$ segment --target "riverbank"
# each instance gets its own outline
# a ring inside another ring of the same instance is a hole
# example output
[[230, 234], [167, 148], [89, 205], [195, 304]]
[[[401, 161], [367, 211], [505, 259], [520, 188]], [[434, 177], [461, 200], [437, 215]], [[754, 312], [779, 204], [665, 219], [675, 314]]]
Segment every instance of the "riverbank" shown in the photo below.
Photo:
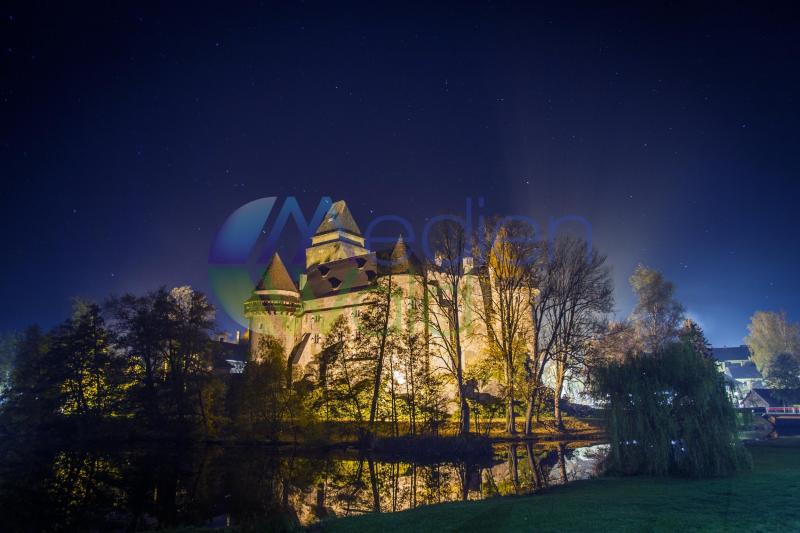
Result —
[[[457, 422], [451, 421], [440, 424], [435, 433], [427, 432], [411, 436], [408, 423], [402, 422], [395, 428], [390, 422], [380, 421], [375, 423], [373, 438], [365, 440], [366, 427], [352, 422], [335, 421], [311, 424], [298, 432], [282, 434], [273, 439], [236, 436], [200, 437], [196, 441], [212, 445], [291, 446], [307, 450], [328, 450], [346, 448], [374, 449], [372, 443], [397, 441], [404, 443], [416, 443], [423, 446], [428, 442], [440, 439], [444, 441], [455, 441], [459, 439]], [[537, 422], [530, 434], [525, 435], [522, 423], [517, 424], [517, 432], [514, 436], [507, 433], [504, 419], [498, 419], [482, 422], [477, 430], [473, 430], [465, 440], [477, 441], [481, 440], [493, 443], [569, 441], [597, 441], [607, 438], [600, 418], [592, 417], [577, 417], [565, 416], [563, 420], [563, 428], [557, 428], [551, 415], [545, 415]], [[457, 455], [457, 449], [448, 455]]]
[[319, 527], [322, 531], [334, 533], [382, 531], [390, 530], [394, 533], [424, 531], [584, 531], [779, 531], [800, 530], [800, 509], [795, 498], [800, 490], [800, 437], [749, 445], [755, 463], [752, 472], [729, 478], [699, 480], [637, 477], [606, 477], [577, 482], [545, 490], [533, 495], [500, 497], [481, 501], [434, 505], [392, 514], [371, 514], [325, 521]]

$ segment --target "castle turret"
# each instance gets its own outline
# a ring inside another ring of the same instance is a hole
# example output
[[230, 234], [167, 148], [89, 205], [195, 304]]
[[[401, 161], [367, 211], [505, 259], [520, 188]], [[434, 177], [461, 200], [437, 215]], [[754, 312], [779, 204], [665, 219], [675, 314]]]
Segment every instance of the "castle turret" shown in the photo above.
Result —
[[365, 241], [345, 202], [340, 200], [332, 204], [312, 239], [311, 245], [306, 251], [306, 266], [308, 270], [313, 266], [343, 259], [365, 255], [371, 253], [365, 247]]
[[264, 274], [250, 297], [245, 303], [245, 316], [249, 321], [251, 336], [251, 358], [257, 358], [260, 339], [265, 335], [271, 335], [280, 341], [283, 345], [286, 354], [295, 346], [297, 316], [300, 306], [300, 294], [279, 255], [275, 253]]

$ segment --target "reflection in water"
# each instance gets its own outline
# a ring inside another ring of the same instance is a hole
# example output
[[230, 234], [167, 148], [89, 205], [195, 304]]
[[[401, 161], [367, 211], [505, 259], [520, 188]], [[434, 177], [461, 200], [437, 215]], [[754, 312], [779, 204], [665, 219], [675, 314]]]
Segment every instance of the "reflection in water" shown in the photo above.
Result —
[[498, 444], [493, 458], [481, 463], [470, 462], [423, 464], [410, 461], [386, 461], [376, 457], [346, 452], [325, 456], [302, 454], [294, 450], [252, 447], [205, 447], [196, 449], [103, 451], [72, 450], [39, 455], [21, 454], [0, 464], [0, 507], [16, 510], [10, 523], [3, 524], [11, 530], [135, 530], [192, 525], [219, 527], [230, 525], [270, 531], [311, 524], [327, 517], [376, 512], [393, 512], [446, 501], [481, 499], [498, 495], [519, 494], [594, 475], [607, 446], [584, 443]]

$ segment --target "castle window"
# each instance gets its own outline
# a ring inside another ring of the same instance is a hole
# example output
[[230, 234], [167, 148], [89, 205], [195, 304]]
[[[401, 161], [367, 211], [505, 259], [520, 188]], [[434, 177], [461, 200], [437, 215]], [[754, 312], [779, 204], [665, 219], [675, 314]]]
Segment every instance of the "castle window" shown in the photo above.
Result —
[[341, 284], [341, 280], [337, 279], [339, 278], [332, 277], [328, 280], [333, 289], [338, 289]]
[[314, 344], [319, 344], [320, 340], [320, 335], [317, 333], [315, 333], [313, 337], [313, 340]]
[[373, 281], [376, 279], [377, 275], [377, 274], [375, 271], [369, 270], [365, 272], [369, 281]]
[[330, 270], [330, 268], [326, 266], [320, 265], [318, 268], [318, 269], [321, 274], [323, 278], [327, 276], [329, 274]]
[[360, 258], [356, 258], [356, 262], [357, 266], [359, 269], [363, 269], [366, 264], [366, 259], [359, 257]]

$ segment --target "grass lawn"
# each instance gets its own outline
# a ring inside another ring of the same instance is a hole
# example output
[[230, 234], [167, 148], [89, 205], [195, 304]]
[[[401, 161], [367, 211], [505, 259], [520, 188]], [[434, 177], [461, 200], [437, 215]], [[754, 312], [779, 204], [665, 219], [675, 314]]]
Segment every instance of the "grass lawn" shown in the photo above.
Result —
[[572, 483], [566, 486], [552, 488], [534, 495], [515, 497], [499, 497], [482, 501], [435, 505], [393, 514], [371, 514], [332, 520], [321, 524], [324, 532], [364, 532], [371, 531], [391, 533], [433, 531], [437, 533], [475, 531], [497, 532], [516, 531], [756, 531], [800, 531], [800, 439], [795, 438], [751, 446], [754, 464], [752, 472], [729, 478], [699, 480], [633, 477], [624, 478], [608, 477]]

